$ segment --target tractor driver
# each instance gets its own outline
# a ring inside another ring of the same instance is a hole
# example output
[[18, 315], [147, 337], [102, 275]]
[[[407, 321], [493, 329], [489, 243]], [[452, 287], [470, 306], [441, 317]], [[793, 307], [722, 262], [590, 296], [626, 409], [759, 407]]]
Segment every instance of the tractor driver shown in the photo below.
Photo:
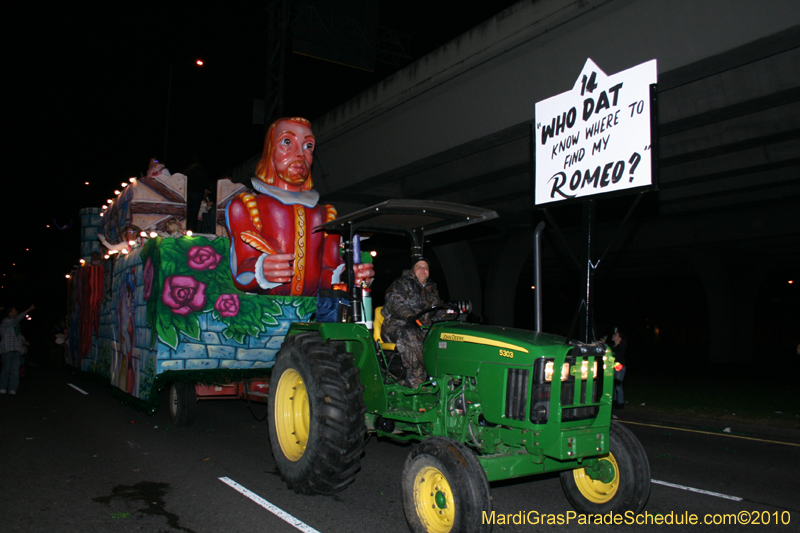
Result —
[[[427, 259], [415, 256], [412, 268], [404, 271], [399, 278], [394, 281], [386, 291], [385, 302], [381, 312], [385, 320], [381, 330], [384, 341], [395, 343], [402, 359], [403, 365], [406, 370], [406, 385], [416, 389], [427, 377], [423, 360], [423, 344], [425, 333], [416, 322], [416, 315], [425, 309], [443, 304], [434, 282], [430, 281], [430, 265]], [[428, 326], [435, 319], [440, 319], [454, 311], [440, 310], [422, 316], [419, 321]]]

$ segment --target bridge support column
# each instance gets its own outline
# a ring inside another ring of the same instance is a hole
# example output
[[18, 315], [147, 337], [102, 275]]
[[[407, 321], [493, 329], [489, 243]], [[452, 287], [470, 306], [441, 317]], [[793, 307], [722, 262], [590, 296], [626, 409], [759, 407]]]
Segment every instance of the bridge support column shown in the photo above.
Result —
[[463, 241], [450, 244], [435, 246], [433, 250], [444, 272], [449, 294], [450, 300], [470, 300], [473, 305], [473, 311], [476, 315], [483, 316], [481, 286], [477, 265], [472, 249], [468, 242]]
[[511, 234], [507, 237], [502, 251], [498, 256], [493, 258], [487, 281], [486, 308], [486, 315], [488, 324], [512, 327], [514, 323], [514, 303], [517, 284], [525, 261], [532, 253], [533, 231], [529, 228], [520, 227], [512, 230]]
[[753, 326], [755, 301], [766, 270], [758, 264], [745, 261], [739, 258], [730, 259], [731, 253], [722, 254], [713, 250], [693, 250], [689, 255], [704, 285], [709, 314], [709, 362], [714, 363], [746, 362], [753, 360], [754, 338]]

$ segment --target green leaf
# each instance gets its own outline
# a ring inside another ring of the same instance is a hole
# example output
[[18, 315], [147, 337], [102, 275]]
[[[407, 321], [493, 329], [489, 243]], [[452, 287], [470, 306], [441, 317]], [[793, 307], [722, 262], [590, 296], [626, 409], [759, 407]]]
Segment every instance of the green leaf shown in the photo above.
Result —
[[266, 296], [262, 302], [260, 299], [259, 303], [261, 308], [261, 314], [267, 314], [273, 316], [282, 316], [283, 312], [281, 303], [280, 301], [276, 301], [275, 297]]
[[159, 320], [156, 327], [158, 338], [161, 342], [176, 351], [179, 343], [177, 330], [170, 324], [168, 325]]
[[317, 302], [316, 298], [310, 297], [305, 297], [297, 302], [297, 314], [298, 318], [302, 319], [308, 316], [312, 313], [316, 311], [317, 306]]
[[279, 322], [273, 315], [263, 314], [260, 321], [268, 326], [276, 326], [280, 323]]
[[194, 313], [183, 318], [184, 318], [183, 323], [184, 328], [181, 328], [181, 332], [185, 334], [186, 336], [195, 340], [200, 340], [201, 335], [198, 317]]

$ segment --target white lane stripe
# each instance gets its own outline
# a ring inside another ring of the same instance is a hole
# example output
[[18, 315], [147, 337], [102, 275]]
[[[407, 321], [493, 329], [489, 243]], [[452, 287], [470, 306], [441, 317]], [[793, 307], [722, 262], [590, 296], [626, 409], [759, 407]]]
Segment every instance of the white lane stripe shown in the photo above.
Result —
[[235, 490], [274, 514], [292, 526], [305, 533], [320, 533], [320, 532], [267, 501], [261, 497], [227, 477], [220, 477], [219, 480], [233, 488]]
[[81, 393], [85, 395], [88, 395], [89, 393], [70, 383], [68, 383], [68, 385]]
[[693, 492], [730, 500], [737, 501], [743, 501], [743, 498], [704, 490], [671, 483], [654, 479], [651, 479], [651, 483], [659, 484], [665, 486]]

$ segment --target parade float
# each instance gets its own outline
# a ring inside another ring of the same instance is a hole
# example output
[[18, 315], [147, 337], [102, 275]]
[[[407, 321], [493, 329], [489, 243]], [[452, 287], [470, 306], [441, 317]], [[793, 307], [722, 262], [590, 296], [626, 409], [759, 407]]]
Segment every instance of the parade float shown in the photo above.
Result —
[[[414, 442], [401, 474], [402, 501], [411, 531], [490, 531], [496, 519], [489, 482], [558, 473], [567, 500], [579, 515], [634, 514], [643, 510], [650, 493], [650, 467], [644, 448], [632, 432], [611, 418], [615, 360], [606, 344], [532, 331], [469, 322], [471, 303], [453, 302], [425, 309], [407, 319], [426, 331], [422, 357], [428, 379], [413, 389], [404, 378], [396, 344], [383, 341], [380, 313], [372, 325], [368, 304], [360, 307], [374, 271], [363, 260], [358, 244], [365, 233], [405, 234], [410, 237], [413, 263], [421, 257], [429, 236], [497, 218], [495, 211], [446, 202], [392, 199], [338, 218], [331, 207], [318, 205], [309, 174], [314, 139], [306, 122], [281, 119], [270, 131], [251, 189], [224, 182], [218, 187], [218, 213], [224, 215], [215, 235], [190, 235], [179, 228], [186, 215], [186, 177], [156, 169], [124, 188], [105, 210], [83, 210], [84, 265], [76, 269], [70, 285], [69, 363], [105, 378], [121, 396], [154, 411], [159, 390], [170, 388], [170, 414], [175, 424], [191, 423], [197, 399], [216, 397], [266, 399], [271, 451], [278, 471], [288, 487], [301, 494], [335, 494], [351, 484], [360, 468], [367, 433], [402, 443]], [[319, 293], [339, 285], [342, 276], [353, 314], [330, 320], [321, 317]], [[424, 326], [420, 319], [427, 313], [449, 310], [452, 320]], [[105, 259], [92, 247], [102, 242]]]
[[[250, 187], [226, 179], [217, 181], [214, 234], [185, 232], [187, 213], [187, 176], [172, 173], [153, 159], [145, 176], [127, 181], [103, 207], [81, 209], [81, 261], [69, 281], [67, 364], [105, 379], [123, 399], [153, 413], [158, 406], [158, 391], [169, 387], [172, 422], [186, 424], [193, 420], [196, 398], [243, 398], [265, 402], [270, 370], [291, 322], [307, 321], [315, 314], [319, 289], [330, 289], [342, 271], [338, 236], [313, 231], [314, 226], [335, 219], [336, 211], [330, 206], [318, 204], [318, 193], [312, 189], [310, 171], [314, 140], [307, 120], [286, 118], [268, 131], [264, 153]], [[371, 278], [371, 266], [360, 268]]]

